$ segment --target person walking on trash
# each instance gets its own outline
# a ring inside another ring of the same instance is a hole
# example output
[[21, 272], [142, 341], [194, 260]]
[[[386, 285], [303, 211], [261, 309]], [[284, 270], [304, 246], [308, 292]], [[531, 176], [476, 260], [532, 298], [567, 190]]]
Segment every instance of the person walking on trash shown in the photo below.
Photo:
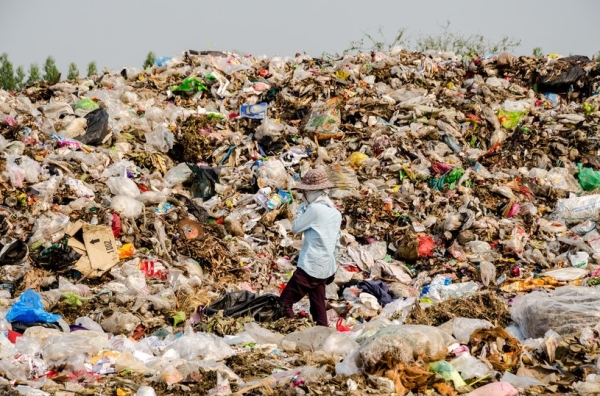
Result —
[[294, 318], [293, 304], [299, 301], [308, 293], [310, 304], [310, 312], [313, 319], [319, 326], [328, 326], [325, 292], [326, 285], [333, 282], [336, 269], [336, 256], [339, 249], [339, 241], [342, 216], [328, 196], [328, 189], [335, 186], [328, 180], [326, 173], [320, 169], [313, 169], [308, 171], [298, 184], [294, 188], [302, 191], [305, 201], [298, 208], [295, 219], [292, 225], [292, 233], [303, 233], [304, 239], [302, 247], [299, 254], [297, 268], [281, 295], [285, 317]]

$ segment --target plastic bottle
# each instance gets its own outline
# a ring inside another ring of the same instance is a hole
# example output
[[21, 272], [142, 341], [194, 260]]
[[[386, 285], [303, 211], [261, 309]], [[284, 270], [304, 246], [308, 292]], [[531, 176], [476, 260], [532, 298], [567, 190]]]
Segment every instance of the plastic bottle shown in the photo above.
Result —
[[90, 219], [90, 224], [93, 225], [98, 225], [99, 221], [98, 222], [98, 218], [96, 214], [95, 213], [92, 217], [91, 221]]

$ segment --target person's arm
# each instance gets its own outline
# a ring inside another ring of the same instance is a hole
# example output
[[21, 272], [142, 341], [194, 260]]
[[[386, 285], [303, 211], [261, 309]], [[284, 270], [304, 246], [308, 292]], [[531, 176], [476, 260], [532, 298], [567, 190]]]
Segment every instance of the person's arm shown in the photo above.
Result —
[[317, 218], [317, 214], [314, 206], [309, 206], [304, 213], [296, 217], [292, 225], [292, 233], [299, 233], [311, 228], [311, 226], [316, 219]]

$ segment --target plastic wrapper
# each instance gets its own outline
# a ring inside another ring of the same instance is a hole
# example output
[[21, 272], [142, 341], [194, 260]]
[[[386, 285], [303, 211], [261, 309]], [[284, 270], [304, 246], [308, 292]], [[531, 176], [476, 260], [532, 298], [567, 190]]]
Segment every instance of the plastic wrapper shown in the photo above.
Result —
[[594, 327], [600, 319], [600, 308], [597, 303], [600, 296], [600, 290], [591, 288], [568, 286], [564, 286], [548, 293], [536, 291], [526, 295], [520, 295], [516, 297], [511, 311], [511, 317], [518, 325], [523, 335], [527, 338], [536, 338], [543, 337], [548, 330], [553, 330], [563, 336], [573, 334], [585, 326]]

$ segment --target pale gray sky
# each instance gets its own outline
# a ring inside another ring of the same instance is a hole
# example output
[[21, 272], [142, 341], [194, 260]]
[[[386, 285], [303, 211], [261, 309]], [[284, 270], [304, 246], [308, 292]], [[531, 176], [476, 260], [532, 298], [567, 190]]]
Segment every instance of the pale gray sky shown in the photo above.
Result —
[[149, 0], [104, 0], [96, 1], [72, 0], [0, 0], [0, 53], [7, 52], [15, 67], [22, 64], [27, 69], [30, 63], [37, 62], [41, 68], [48, 54], [54, 56], [60, 71], [66, 73], [69, 62], [75, 62], [83, 74], [89, 61], [95, 60], [100, 68], [141, 67], [147, 53], [151, 50], [159, 56], [173, 56], [189, 49], [203, 50], [207, 49], [236, 51], [258, 55], [292, 55], [297, 51], [319, 56], [324, 52], [342, 52], [352, 41], [362, 37], [362, 30], [376, 35], [379, 26], [383, 27], [385, 35], [391, 39], [400, 28], [407, 28], [409, 37], [438, 33], [445, 22], [450, 21], [452, 30], [466, 35], [481, 34], [495, 42], [505, 35], [522, 41], [516, 54], [529, 53], [538, 45], [546, 52], [592, 56], [600, 50], [600, 0], [512, 0], [492, 1], [480, 0], [370, 1], [348, 0], [341, 1], [325, 0], [278, 1], [272, 0], [239, 1]]

